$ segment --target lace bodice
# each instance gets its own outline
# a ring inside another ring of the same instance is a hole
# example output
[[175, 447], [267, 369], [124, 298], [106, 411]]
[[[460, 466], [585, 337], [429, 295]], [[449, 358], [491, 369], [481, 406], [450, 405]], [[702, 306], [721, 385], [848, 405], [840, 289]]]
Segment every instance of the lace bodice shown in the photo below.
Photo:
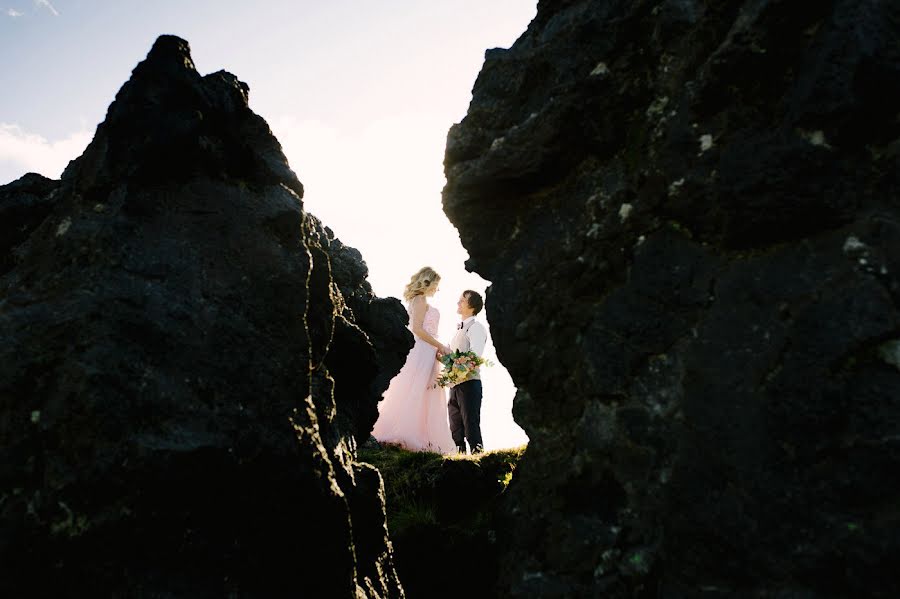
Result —
[[[432, 306], [428, 306], [423, 321], [423, 328], [431, 335], [435, 337], [437, 336], [440, 317], [440, 314], [438, 310]], [[408, 312], [411, 324], [412, 321], [412, 313], [411, 308], [408, 308]]]

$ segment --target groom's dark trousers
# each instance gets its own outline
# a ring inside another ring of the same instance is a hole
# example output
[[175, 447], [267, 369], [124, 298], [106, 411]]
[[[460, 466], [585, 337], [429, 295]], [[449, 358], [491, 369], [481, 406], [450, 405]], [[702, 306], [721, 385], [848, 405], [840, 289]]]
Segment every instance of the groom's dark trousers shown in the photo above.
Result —
[[449, 420], [452, 437], [457, 447], [464, 454], [466, 450], [465, 440], [467, 440], [473, 453], [480, 453], [483, 449], [482, 437], [480, 425], [480, 415], [482, 400], [482, 381], [475, 379], [453, 386], [450, 390], [448, 405]]

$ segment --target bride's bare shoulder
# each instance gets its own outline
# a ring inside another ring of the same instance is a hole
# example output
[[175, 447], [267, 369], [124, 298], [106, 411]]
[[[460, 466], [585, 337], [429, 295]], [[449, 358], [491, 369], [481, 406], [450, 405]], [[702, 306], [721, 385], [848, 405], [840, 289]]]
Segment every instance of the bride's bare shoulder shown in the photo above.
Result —
[[424, 295], [417, 295], [410, 300], [409, 305], [411, 309], [416, 310], [420, 310], [424, 309], [427, 310], [428, 305], [426, 299]]

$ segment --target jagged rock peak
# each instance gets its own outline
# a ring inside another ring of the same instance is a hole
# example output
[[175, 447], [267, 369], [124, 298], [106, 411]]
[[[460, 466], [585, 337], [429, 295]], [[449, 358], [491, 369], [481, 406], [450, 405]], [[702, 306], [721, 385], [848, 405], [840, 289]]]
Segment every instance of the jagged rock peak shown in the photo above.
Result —
[[179, 64], [192, 70], [196, 70], [190, 52], [190, 45], [188, 41], [174, 35], [160, 35], [151, 48], [143, 65], [151, 65], [155, 64], [164, 65], [174, 65]]
[[179, 183], [198, 175], [220, 180], [240, 181], [249, 186], [284, 185], [302, 199], [303, 189], [266, 122], [248, 107], [249, 87], [232, 74], [222, 70], [202, 77], [195, 69], [188, 42], [175, 36], [165, 35], [158, 38], [145, 59], [136, 66], [129, 81], [121, 88], [82, 158], [69, 163], [62, 180], [72, 181], [81, 190], [115, 181], [126, 181], [133, 186], [159, 186], [171, 182]]
[[[249, 86], [234, 75], [223, 70], [211, 74], [201, 78], [191, 56], [189, 42], [173, 35], [161, 35], [155, 42], [144, 61], [138, 64], [132, 73], [131, 84], [149, 86], [161, 81], [183, 79], [190, 84], [195, 84], [201, 79], [208, 92], [207, 99], [228, 112], [247, 108], [249, 100]], [[221, 102], [227, 98], [228, 102]]]

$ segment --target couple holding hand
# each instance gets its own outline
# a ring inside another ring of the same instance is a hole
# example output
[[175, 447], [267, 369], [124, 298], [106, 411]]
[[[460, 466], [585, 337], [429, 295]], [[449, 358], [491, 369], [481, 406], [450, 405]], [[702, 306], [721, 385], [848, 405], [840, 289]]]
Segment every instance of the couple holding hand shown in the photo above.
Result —
[[483, 300], [477, 292], [469, 290], [463, 292], [457, 303], [457, 313], [462, 318], [449, 345], [443, 345], [436, 337], [441, 314], [426, 301], [439, 290], [440, 277], [431, 267], [423, 267], [412, 277], [404, 292], [415, 342], [401, 370], [392, 380], [379, 405], [379, 416], [372, 433], [378, 441], [399, 444], [410, 450], [466, 454], [466, 441], [473, 454], [483, 451], [480, 423], [482, 387], [478, 370], [463, 382], [451, 385], [448, 400], [443, 389], [435, 384], [440, 370], [440, 357], [455, 351], [471, 351], [481, 357], [487, 341], [487, 330], [475, 317], [483, 309]]

